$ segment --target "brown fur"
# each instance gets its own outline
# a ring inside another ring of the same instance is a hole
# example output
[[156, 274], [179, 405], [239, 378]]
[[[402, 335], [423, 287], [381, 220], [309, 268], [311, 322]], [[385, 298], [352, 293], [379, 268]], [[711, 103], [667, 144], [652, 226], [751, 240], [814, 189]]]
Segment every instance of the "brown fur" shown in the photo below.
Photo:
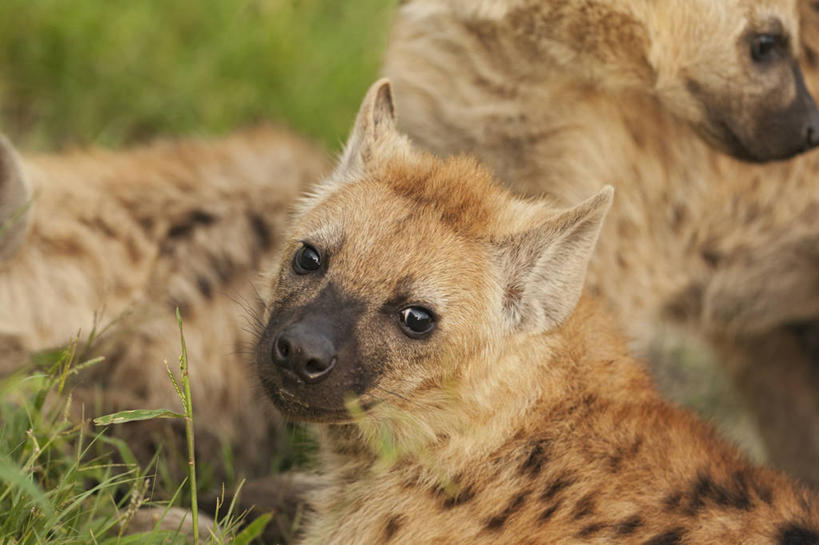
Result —
[[[284, 255], [290, 257], [306, 240], [321, 254], [323, 266], [311, 274], [297, 273], [286, 258], [274, 277], [270, 321], [259, 349], [259, 370], [274, 400], [291, 416], [322, 422], [322, 459], [329, 484], [314, 497], [316, 513], [307, 526], [303, 544], [392, 543], [605, 543], [667, 545], [726, 543], [802, 545], [819, 543], [819, 501], [778, 473], [751, 465], [701, 422], [661, 400], [615, 327], [590, 297], [578, 301], [571, 286], [579, 285], [612, 194], [609, 188], [567, 212], [555, 210], [551, 204], [514, 198], [470, 159], [441, 159], [414, 150], [388, 123], [371, 121], [387, 115], [388, 83], [378, 81], [366, 97], [343, 165], [300, 209]], [[328, 406], [323, 384], [300, 384], [270, 359], [270, 341], [289, 325], [305, 319], [326, 286], [332, 286], [361, 309], [351, 322], [344, 306], [328, 307], [323, 315], [341, 330], [337, 342], [357, 344], [356, 353], [342, 352], [326, 382], [352, 396], [353, 417]], [[423, 339], [408, 338], [390, 318], [396, 290], [411, 304], [425, 304], [440, 317], [435, 329]], [[352, 369], [372, 377], [364, 391], [352, 391], [333, 374]], [[520, 284], [521, 313], [504, 305], [509, 282]], [[532, 320], [540, 314], [554, 316], [554, 322]], [[567, 311], [555, 309], [563, 297]], [[409, 288], [399, 278], [412, 278]]]
[[[734, 33], [714, 30], [720, 25], [742, 25], [754, 20], [748, 9], [775, 13], [794, 41], [798, 35], [794, 2], [686, 2], [661, 3], [664, 8], [642, 13], [649, 36], [677, 36], [673, 41], [650, 42], [650, 64], [657, 74], [669, 74], [668, 85], [643, 82], [621, 64], [575, 56], [561, 62], [559, 52], [575, 48], [573, 35], [558, 32], [548, 50], [531, 56], [520, 52], [520, 27], [504, 6], [523, 6], [535, 20], [554, 3], [499, 2], [484, 12], [470, 12], [454, 0], [432, 7], [424, 1], [409, 2], [401, 9], [384, 71], [395, 80], [397, 98], [404, 112], [402, 126], [425, 147], [444, 154], [466, 150], [477, 153], [505, 182], [528, 194], [546, 194], [568, 204], [608, 183], [619, 193], [591, 264], [589, 284], [626, 326], [638, 350], [645, 354], [669, 327], [704, 337], [719, 348], [749, 403], [765, 398], [754, 408], [772, 460], [815, 483], [819, 481], [815, 460], [819, 457], [819, 405], [816, 401], [819, 382], [804, 355], [792, 349], [793, 360], [757, 359], [760, 334], [789, 338], [785, 325], [819, 317], [819, 220], [819, 155], [809, 154], [784, 163], [761, 166], [742, 163], [712, 149], [690, 112], [679, 110], [691, 101], [666, 90], [681, 89], [680, 75], [686, 66], [702, 80], [737, 93], [752, 92], [726, 74], [738, 69], [723, 52]], [[616, 46], [600, 17], [578, 10], [576, 25]], [[606, 53], [608, 58], [642, 56], [631, 38], [623, 40], [624, 51]], [[798, 384], [756, 380], [762, 368], [765, 376], [798, 377]], [[795, 365], [800, 371], [777, 375], [779, 364]], [[818, 89], [815, 68], [808, 68], [808, 85]], [[616, 3], [639, 11], [642, 1]], [[612, 66], [611, 72], [601, 73], [599, 67]]]
[[[83, 375], [82, 400], [87, 403], [86, 414], [131, 408], [178, 407], [179, 401], [167, 377], [163, 359], [175, 367], [180, 348], [173, 308], [181, 308], [190, 360], [193, 402], [203, 455], [221, 461], [219, 440], [236, 445], [236, 462], [241, 471], [267, 470], [279, 417], [260, 403], [247, 403], [256, 386], [245, 365], [258, 328], [253, 318], [263, 311], [253, 284], [258, 270], [268, 264], [277, 248], [288, 210], [299, 191], [318, 177], [326, 162], [322, 153], [283, 131], [261, 128], [210, 141], [194, 139], [160, 143], [123, 152], [96, 150], [24, 157], [22, 164], [35, 196], [25, 238], [13, 256], [0, 264], [0, 345], [17, 346], [17, 354], [0, 353], [0, 369], [7, 373], [22, 364], [21, 352], [61, 347], [80, 331], [81, 340], [95, 328], [114, 324], [96, 343], [92, 355], [105, 355], [105, 361]], [[146, 437], [139, 437], [139, 447], [146, 448]]]

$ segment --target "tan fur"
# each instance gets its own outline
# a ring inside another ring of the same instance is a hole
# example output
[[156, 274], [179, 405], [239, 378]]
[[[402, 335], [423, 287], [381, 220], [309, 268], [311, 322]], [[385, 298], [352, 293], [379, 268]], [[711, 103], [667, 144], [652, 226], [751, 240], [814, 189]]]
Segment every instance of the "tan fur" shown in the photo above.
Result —
[[[260, 371], [280, 407], [314, 407], [311, 420], [322, 421], [322, 458], [329, 485], [314, 496], [315, 513], [306, 529], [303, 544], [395, 543], [500, 544], [602, 543], [668, 545], [725, 543], [799, 545], [819, 543], [819, 505], [816, 498], [773, 471], [752, 466], [700, 421], [662, 401], [616, 329], [589, 296], [575, 306], [571, 291], [562, 289], [585, 276], [585, 263], [612, 198], [610, 188], [566, 213], [549, 203], [514, 198], [470, 159], [441, 159], [416, 151], [390, 127], [370, 133], [360, 169], [346, 177], [343, 168], [302, 207], [284, 254], [289, 257], [307, 240], [327, 262], [312, 274], [294, 273], [288, 260], [274, 275], [270, 322], [265, 337], [311, 313], [310, 307], [331, 286], [360, 310], [353, 321], [343, 319], [345, 306], [330, 307], [325, 315], [341, 332], [342, 343], [356, 339], [358, 360], [340, 351], [334, 373], [352, 369], [375, 374], [369, 387], [353, 395], [352, 417], [326, 407], [327, 398], [314, 393], [322, 386], [293, 383], [269, 358], [265, 340], [259, 350]], [[383, 315], [396, 295], [427, 306], [440, 316], [436, 328], [423, 339], [411, 339]], [[562, 292], [572, 308], [553, 323], [518, 321], [506, 301], [515, 282], [527, 316], [553, 310]], [[376, 116], [389, 84], [378, 81], [365, 99], [360, 117]], [[357, 123], [352, 142], [373, 123]]]
[[[729, 72], [737, 68], [718, 51], [732, 44], [735, 31], [718, 27], [753, 20], [761, 12], [776, 13], [794, 40], [797, 36], [794, 2], [617, 2], [616, 7], [632, 14], [649, 36], [650, 65], [656, 74], [671, 74], [668, 86], [626, 77], [631, 73], [617, 58], [645, 52], [625, 38], [620, 49], [597, 61], [584, 56], [553, 60], [551, 51], [574, 50], [577, 36], [560, 32], [551, 37], [558, 44], [535, 52], [533, 44], [520, 46], [521, 32], [533, 38], [566, 26], [531, 29], [516, 24], [527, 17], [535, 20], [557, 2], [498, 2], [491, 15], [471, 14], [456, 2], [419, 2], [407, 2], [400, 11], [384, 70], [395, 82], [397, 99], [403, 108], [402, 127], [425, 147], [441, 153], [473, 151], [514, 189], [531, 194], [546, 193], [566, 205], [609, 183], [619, 192], [590, 268], [589, 284], [627, 328], [637, 350], [645, 353], [669, 324], [707, 338], [730, 353], [731, 368], [750, 404], [764, 396], [768, 401], [755, 407], [773, 460], [814, 482], [819, 482], [816, 461], [819, 456], [819, 405], [815, 394], [792, 398], [792, 392], [819, 392], [819, 385], [803, 355], [793, 359], [802, 383], [750, 380], [761, 365], [766, 376], [777, 376], [776, 367], [790, 362], [750, 357], [760, 335], [789, 335], [776, 330], [787, 324], [819, 317], [819, 177], [819, 155], [812, 153], [787, 162], [761, 166], [742, 163], [714, 150], [703, 140], [695, 118], [681, 110], [687, 99], [663, 92], [681, 87], [674, 75], [692, 69], [698, 78], [741, 94]], [[620, 28], [579, 9], [567, 20], [595, 39], [617, 47], [618, 41], [606, 37]], [[516, 20], [496, 6], [502, 4], [525, 10]], [[587, 65], [598, 71], [591, 76], [582, 73]], [[599, 66], [611, 66], [611, 73], [600, 73]]]
[[20, 350], [35, 351], [63, 346], [79, 332], [81, 341], [96, 328], [113, 325], [97, 342], [91, 355], [104, 355], [106, 360], [84, 375], [86, 415], [119, 409], [164, 407], [176, 410], [180, 404], [167, 376], [163, 359], [174, 368], [180, 350], [174, 308], [181, 308], [191, 367], [193, 406], [202, 435], [197, 437], [205, 455], [220, 461], [220, 439], [235, 445], [239, 470], [268, 469], [278, 416], [263, 405], [249, 402], [255, 387], [246, 365], [257, 327], [252, 317], [263, 311], [253, 285], [258, 270], [269, 264], [279, 242], [290, 204], [304, 187], [318, 177], [325, 165], [324, 155], [286, 132], [262, 127], [216, 140], [195, 139], [163, 142], [123, 152], [94, 150], [24, 157], [23, 167], [35, 194], [28, 236], [13, 257], [0, 264], [0, 345], [17, 346], [17, 354], [0, 353], [0, 371], [9, 372], [21, 364]]

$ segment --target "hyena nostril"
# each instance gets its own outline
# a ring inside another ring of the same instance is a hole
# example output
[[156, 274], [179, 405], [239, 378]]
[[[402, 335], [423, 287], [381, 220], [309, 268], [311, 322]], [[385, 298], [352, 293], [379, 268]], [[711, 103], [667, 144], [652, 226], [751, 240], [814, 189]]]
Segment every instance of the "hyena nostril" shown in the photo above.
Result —
[[304, 366], [295, 371], [306, 381], [312, 383], [320, 381], [326, 377], [334, 367], [337, 361], [336, 357], [326, 359], [312, 358], [305, 362]]
[[308, 374], [315, 375], [322, 373], [326, 368], [320, 361], [315, 359], [311, 359], [305, 364], [305, 369]]

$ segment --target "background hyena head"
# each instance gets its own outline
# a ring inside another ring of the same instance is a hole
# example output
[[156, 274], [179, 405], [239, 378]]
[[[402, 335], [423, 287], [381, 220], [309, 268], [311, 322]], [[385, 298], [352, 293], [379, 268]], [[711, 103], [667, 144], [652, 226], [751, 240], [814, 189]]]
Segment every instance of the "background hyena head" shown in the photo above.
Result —
[[30, 208], [31, 192], [28, 182], [23, 172], [19, 157], [13, 147], [4, 137], [0, 136], [0, 261], [9, 258], [18, 248], [23, 241], [28, 230], [28, 208]]
[[666, 107], [689, 122], [711, 143], [740, 159], [758, 161], [784, 159], [819, 145], [819, 114], [813, 99], [805, 86], [797, 58], [799, 54], [799, 20], [796, 0], [731, 0], [716, 2], [708, 0], [673, 0], [668, 2], [653, 2], [646, 8], [649, 36], [648, 62], [653, 67], [656, 88]]
[[441, 160], [415, 150], [396, 130], [389, 82], [382, 80], [374, 85], [366, 96], [338, 170], [299, 210], [274, 281], [269, 320], [258, 347], [258, 372], [270, 396], [286, 415], [300, 419], [337, 422], [349, 419], [345, 402], [354, 397], [365, 410], [413, 399], [434, 394], [468, 371], [467, 366], [498, 349], [505, 336], [549, 330], [559, 325], [572, 311], [580, 295], [587, 263], [612, 196], [610, 187], [573, 209], [557, 213], [543, 204], [517, 200], [494, 184], [487, 173], [469, 158]]

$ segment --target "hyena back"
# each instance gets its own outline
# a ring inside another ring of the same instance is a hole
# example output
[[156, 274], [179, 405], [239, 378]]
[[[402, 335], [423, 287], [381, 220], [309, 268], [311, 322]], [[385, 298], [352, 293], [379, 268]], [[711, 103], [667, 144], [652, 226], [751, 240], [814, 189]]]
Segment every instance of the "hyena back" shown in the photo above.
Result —
[[570, 210], [558, 210], [550, 203], [515, 198], [495, 184], [487, 172], [465, 157], [442, 160], [417, 150], [396, 131], [390, 85], [382, 79], [367, 93], [340, 166], [301, 206], [275, 277], [269, 321], [258, 348], [259, 376], [276, 405], [291, 418], [321, 423], [322, 457], [328, 475], [327, 486], [314, 497], [315, 517], [308, 522], [303, 543], [612, 543], [666, 545], [727, 542], [778, 545], [819, 544], [819, 505], [814, 497], [775, 472], [750, 465], [700, 421], [660, 400], [640, 365], [632, 359], [620, 335], [591, 299], [580, 296], [586, 268], [613, 194], [609, 187]]

